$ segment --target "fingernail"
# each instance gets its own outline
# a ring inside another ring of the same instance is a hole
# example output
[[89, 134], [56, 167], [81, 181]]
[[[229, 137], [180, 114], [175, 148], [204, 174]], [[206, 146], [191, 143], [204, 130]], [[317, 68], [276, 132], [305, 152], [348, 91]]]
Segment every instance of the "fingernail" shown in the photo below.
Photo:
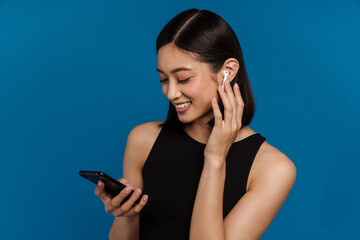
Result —
[[213, 98], [212, 101], [214, 103], [218, 102], [217, 101], [216, 98]]
[[102, 187], [100, 186], [102, 186], [102, 182], [100, 181], [98, 181], [98, 186]]
[[130, 188], [128, 186], [125, 190], [126, 195], [127, 194], [130, 193]]
[[135, 193], [136, 196], [139, 196], [141, 191], [140, 189], [137, 189]]
[[225, 82], [226, 86], [230, 86], [229, 80], [228, 82], [227, 80], [225, 81], [226, 83]]
[[235, 86], [238, 90], [239, 89], [239, 85], [236, 83], [235, 82]]
[[224, 92], [224, 88], [222, 84], [220, 87], [220, 89], [223, 93]]
[[148, 197], [149, 196], [145, 195], [142, 200], [145, 201], [146, 201]]

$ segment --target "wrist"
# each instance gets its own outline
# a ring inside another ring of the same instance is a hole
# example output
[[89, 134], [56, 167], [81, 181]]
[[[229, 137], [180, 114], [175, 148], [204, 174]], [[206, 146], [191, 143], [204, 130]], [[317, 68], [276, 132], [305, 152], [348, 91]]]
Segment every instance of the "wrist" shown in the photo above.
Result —
[[125, 222], [132, 222], [137, 220], [139, 214], [133, 214], [135, 215], [127, 216], [115, 216], [115, 220]]
[[225, 167], [226, 163], [226, 157], [214, 156], [207, 156], [205, 157], [204, 158], [204, 165], [205, 165], [211, 168], [217, 169], [221, 169]]

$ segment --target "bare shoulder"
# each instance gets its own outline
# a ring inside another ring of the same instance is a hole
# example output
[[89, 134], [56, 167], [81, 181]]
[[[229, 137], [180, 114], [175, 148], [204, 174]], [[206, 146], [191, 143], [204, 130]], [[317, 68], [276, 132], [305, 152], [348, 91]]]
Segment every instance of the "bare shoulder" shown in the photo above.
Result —
[[129, 135], [137, 144], [137, 150], [140, 155], [141, 153], [141, 157], [138, 158], [140, 162], [138, 164], [142, 167], [144, 164], [147, 158], [156, 139], [162, 128], [160, 124], [164, 123], [164, 121], [155, 121], [153, 122], [149, 122], [138, 125], [132, 129]]
[[256, 182], [260, 182], [265, 179], [267, 180], [275, 180], [284, 181], [288, 182], [290, 188], [292, 187], [296, 179], [296, 168], [294, 164], [286, 155], [276, 148], [267, 142], [265, 140], [260, 147], [256, 155], [251, 169], [249, 175], [249, 179], [247, 189], [251, 189]]

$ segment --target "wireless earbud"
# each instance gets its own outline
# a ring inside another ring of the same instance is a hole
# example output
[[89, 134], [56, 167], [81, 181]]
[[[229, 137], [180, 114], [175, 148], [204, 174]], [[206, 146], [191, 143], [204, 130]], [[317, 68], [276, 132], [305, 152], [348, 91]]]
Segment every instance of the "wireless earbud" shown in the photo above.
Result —
[[229, 74], [228, 70], [227, 70], [222, 71], [224, 72], [224, 77], [222, 85], [223, 88], [224, 86], [225, 79], [226, 81]]

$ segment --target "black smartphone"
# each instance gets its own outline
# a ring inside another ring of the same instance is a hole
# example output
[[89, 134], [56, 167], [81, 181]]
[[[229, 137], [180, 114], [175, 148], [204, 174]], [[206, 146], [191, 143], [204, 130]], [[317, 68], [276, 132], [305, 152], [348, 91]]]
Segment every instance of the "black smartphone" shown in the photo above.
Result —
[[[112, 197], [114, 197], [120, 193], [126, 186], [113, 178], [102, 172], [98, 171], [89, 171], [81, 170], [82, 171], [79, 171], [80, 176], [81, 176], [94, 183], [97, 185], [98, 181], [101, 180], [105, 185], [104, 190], [108, 192]], [[121, 203], [122, 204], [126, 202], [131, 196], [134, 192], [134, 190], [131, 190], [131, 191], [128, 195]], [[135, 206], [139, 203], [142, 198], [144, 194], [140, 194], [142, 195], [137, 199], [133, 205], [134, 206]], [[145, 204], [148, 205], [148, 202]]]

